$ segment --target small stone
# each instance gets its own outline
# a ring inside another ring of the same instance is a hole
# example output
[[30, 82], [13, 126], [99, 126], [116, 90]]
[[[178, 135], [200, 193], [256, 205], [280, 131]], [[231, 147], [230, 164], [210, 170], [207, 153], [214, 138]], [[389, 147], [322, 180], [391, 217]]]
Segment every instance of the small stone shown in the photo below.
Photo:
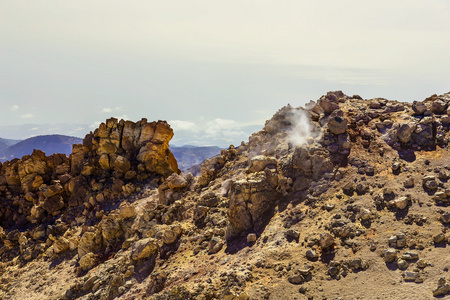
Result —
[[445, 242], [446, 238], [445, 234], [444, 233], [441, 233], [437, 234], [437, 235], [433, 237], [434, 243], [437, 244]]
[[403, 184], [405, 188], [410, 188], [414, 187], [415, 183], [414, 185], [414, 180], [411, 176], [410, 178], [407, 178], [404, 182]]
[[257, 237], [255, 233], [251, 233], [247, 235], [247, 243], [252, 243], [256, 242], [257, 238]]
[[351, 260], [349, 264], [350, 268], [355, 269], [353, 270], [358, 270], [363, 268], [363, 262], [361, 258], [358, 258]]
[[319, 241], [321, 249], [323, 250], [332, 247], [334, 244], [334, 240], [333, 236], [330, 233], [320, 234], [320, 241]]
[[391, 236], [388, 241], [389, 247], [393, 247], [393, 248], [397, 246], [397, 237], [395, 236]]
[[450, 213], [448, 212], [444, 212], [440, 217], [441, 222], [446, 224], [450, 223]]
[[428, 175], [423, 178], [423, 187], [429, 190], [436, 190], [438, 186], [438, 183], [436, 181], [436, 177], [432, 175]]
[[124, 274], [124, 278], [128, 278], [134, 275], [135, 271], [134, 266], [132, 265], [130, 265]]
[[446, 180], [450, 178], [450, 173], [449, 171], [445, 169], [442, 169], [439, 171], [438, 178], [442, 180]]
[[162, 241], [166, 244], [171, 244], [175, 242], [178, 238], [180, 235], [182, 231], [182, 229], [180, 225], [174, 225], [164, 231], [162, 237], [161, 236]]
[[329, 275], [334, 276], [338, 273], [338, 269], [335, 267], [330, 267], [328, 270]]
[[395, 261], [397, 257], [397, 250], [393, 248], [390, 248], [386, 249], [384, 254], [385, 260], [387, 263], [391, 263]]
[[306, 265], [303, 267], [298, 269], [299, 273], [303, 276], [307, 276], [311, 274], [311, 271], [312, 267], [307, 265]]
[[330, 211], [334, 209], [335, 205], [333, 204], [329, 204], [329, 203], [325, 205], [325, 209], [328, 211]]
[[210, 254], [214, 254], [220, 251], [222, 248], [224, 244], [224, 243], [221, 238], [216, 237], [212, 237], [208, 245], [208, 251]]
[[415, 281], [419, 274], [417, 273], [419, 272], [415, 272], [407, 271], [404, 273], [404, 277], [405, 281]]
[[289, 229], [284, 232], [286, 233], [284, 233], [287, 238], [291, 238], [297, 240], [299, 239], [300, 235], [300, 233], [296, 230], [293, 229]]
[[446, 193], [442, 191], [439, 191], [435, 193], [433, 198], [436, 200], [444, 200], [446, 197]]
[[433, 113], [438, 114], [442, 114], [446, 111], [447, 107], [447, 104], [443, 101], [439, 99], [438, 100], [434, 100], [431, 105], [430, 109]]
[[319, 256], [316, 252], [317, 251], [313, 250], [310, 249], [306, 251], [306, 258], [309, 260], [314, 261], [312, 260], [317, 260]]
[[99, 277], [95, 275], [91, 277], [86, 280], [82, 288], [83, 291], [90, 291], [94, 284], [94, 283], [98, 278]]
[[445, 285], [438, 287], [434, 290], [433, 291], [433, 296], [436, 297], [443, 296], [447, 295], [450, 291], [450, 286], [449, 284], [445, 284]]
[[137, 212], [134, 206], [127, 205], [122, 207], [121, 206], [119, 214], [119, 218], [124, 219], [126, 219], [131, 218], [136, 216]]
[[408, 268], [409, 264], [406, 260], [402, 259], [400, 259], [397, 261], [397, 265], [399, 269], [404, 270]]
[[402, 259], [409, 261], [411, 260], [415, 260], [419, 258], [419, 256], [417, 252], [409, 251], [405, 252], [402, 256]]
[[423, 259], [421, 259], [417, 261], [417, 265], [418, 267], [423, 269], [424, 268], [427, 266], [427, 262]]
[[395, 206], [399, 209], [401, 210], [406, 208], [408, 206], [408, 202], [409, 202], [407, 197], [400, 197], [394, 200], [394, 202]]
[[302, 276], [299, 274], [293, 274], [288, 277], [288, 281], [292, 284], [299, 284], [303, 282], [304, 280], [303, 276]]
[[55, 241], [53, 245], [55, 253], [58, 254], [65, 251], [69, 249], [69, 242], [66, 238], [62, 237], [60, 237]]
[[407, 143], [410, 141], [411, 137], [411, 135], [414, 129], [412, 128], [407, 124], [402, 124], [398, 130], [397, 132], [397, 136], [401, 143]]
[[305, 294], [308, 290], [308, 288], [304, 286], [303, 286], [299, 288], [299, 292], [302, 294]]
[[397, 248], [404, 248], [406, 245], [406, 237], [404, 233], [400, 232], [396, 234], [397, 240], [396, 244]]
[[371, 211], [365, 208], [361, 208], [359, 212], [359, 213], [361, 220], [370, 220], [371, 218]]
[[400, 164], [399, 162], [394, 162], [396, 163], [393, 163], [391, 167], [393, 171], [397, 171], [399, 170], [401, 165]]

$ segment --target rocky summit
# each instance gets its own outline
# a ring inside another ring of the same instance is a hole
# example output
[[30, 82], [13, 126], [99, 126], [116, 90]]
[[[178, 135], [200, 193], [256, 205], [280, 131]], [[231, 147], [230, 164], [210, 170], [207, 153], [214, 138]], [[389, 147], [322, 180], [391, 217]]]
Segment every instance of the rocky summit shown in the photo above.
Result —
[[430, 299], [450, 297], [450, 181], [450, 93], [432, 96], [420, 102], [406, 103], [379, 98], [367, 100], [338, 91], [329, 93], [303, 107], [284, 106], [266, 123], [264, 128], [237, 147], [232, 146], [202, 163], [200, 176], [181, 172], [168, 146], [174, 132], [166, 122], [129, 121], [110, 119], [85, 137], [82, 144], [74, 145], [71, 156], [55, 154], [48, 157], [41, 151], [2, 164], [0, 175], [0, 299], [323, 299]]

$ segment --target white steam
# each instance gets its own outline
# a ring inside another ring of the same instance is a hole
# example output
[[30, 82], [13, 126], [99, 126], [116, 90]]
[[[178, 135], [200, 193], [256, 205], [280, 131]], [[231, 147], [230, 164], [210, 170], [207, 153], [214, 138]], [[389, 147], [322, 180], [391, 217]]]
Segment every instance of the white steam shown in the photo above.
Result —
[[288, 133], [288, 140], [291, 145], [295, 147], [303, 145], [309, 142], [307, 140], [311, 140], [319, 135], [319, 131], [313, 125], [308, 114], [305, 110], [301, 108], [297, 109], [293, 108], [291, 112], [292, 113], [290, 121], [292, 125]]

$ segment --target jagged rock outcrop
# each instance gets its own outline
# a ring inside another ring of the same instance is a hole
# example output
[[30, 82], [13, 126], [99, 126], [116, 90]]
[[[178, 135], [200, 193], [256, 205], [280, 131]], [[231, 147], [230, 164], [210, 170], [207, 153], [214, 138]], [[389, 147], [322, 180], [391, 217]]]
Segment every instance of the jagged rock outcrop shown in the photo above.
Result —
[[0, 218], [2, 226], [22, 226], [26, 223], [39, 223], [49, 220], [68, 208], [90, 209], [99, 205], [108, 199], [115, 198], [121, 195], [127, 196], [136, 191], [140, 182], [150, 178], [167, 178], [170, 174], [179, 172], [176, 161], [169, 149], [169, 142], [173, 135], [173, 131], [165, 121], [161, 121], [148, 123], [145, 118], [136, 123], [112, 118], [101, 124], [99, 128], [85, 137], [82, 144], [74, 144], [72, 154], [68, 157], [63, 154], [54, 154], [48, 157], [42, 151], [36, 150], [30, 155], [2, 163], [0, 173], [0, 195], [1, 199]]

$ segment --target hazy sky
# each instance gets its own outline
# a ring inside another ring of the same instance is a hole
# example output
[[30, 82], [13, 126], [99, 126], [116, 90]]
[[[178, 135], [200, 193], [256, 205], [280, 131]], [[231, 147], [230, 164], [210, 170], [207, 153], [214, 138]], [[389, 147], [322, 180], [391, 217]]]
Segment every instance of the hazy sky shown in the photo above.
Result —
[[[111, 116], [137, 121], [141, 118], [169, 120], [175, 131], [174, 141], [196, 139], [201, 143], [238, 143], [248, 136], [249, 125], [261, 125], [286, 103], [299, 106], [332, 90], [342, 90], [349, 95], [358, 94], [365, 98], [382, 97], [404, 101], [421, 100], [432, 94], [450, 92], [450, 1], [382, 0], [305, 1], [301, 0], [215, 1], [182, 0], [172, 1], [108, 1], [0, 0], [0, 137], [21, 138], [27, 135], [47, 133], [61, 133], [83, 136], [97, 123]], [[63, 123], [73, 123], [69, 131]]]

